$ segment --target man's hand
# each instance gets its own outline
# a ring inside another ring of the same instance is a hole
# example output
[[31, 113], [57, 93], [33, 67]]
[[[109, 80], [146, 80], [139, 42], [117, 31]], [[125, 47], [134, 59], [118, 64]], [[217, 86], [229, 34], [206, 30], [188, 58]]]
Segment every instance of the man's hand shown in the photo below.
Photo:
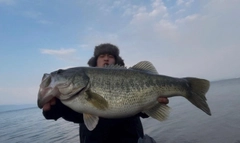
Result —
[[169, 102], [168, 98], [163, 97], [159, 97], [161, 98], [158, 98], [158, 102], [162, 104], [168, 104]]
[[47, 103], [44, 105], [42, 109], [44, 110], [42, 111], [49, 111], [51, 109], [51, 105], [55, 105], [56, 103], [56, 98], [51, 99], [48, 103]]

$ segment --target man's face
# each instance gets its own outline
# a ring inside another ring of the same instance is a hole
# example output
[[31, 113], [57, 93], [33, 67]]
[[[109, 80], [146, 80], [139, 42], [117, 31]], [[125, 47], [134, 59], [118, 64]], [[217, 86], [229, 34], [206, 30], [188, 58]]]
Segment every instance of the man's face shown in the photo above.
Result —
[[115, 64], [115, 59], [113, 55], [106, 54], [102, 54], [98, 56], [97, 63], [97, 67], [105, 67], [103, 66], [107, 65]]

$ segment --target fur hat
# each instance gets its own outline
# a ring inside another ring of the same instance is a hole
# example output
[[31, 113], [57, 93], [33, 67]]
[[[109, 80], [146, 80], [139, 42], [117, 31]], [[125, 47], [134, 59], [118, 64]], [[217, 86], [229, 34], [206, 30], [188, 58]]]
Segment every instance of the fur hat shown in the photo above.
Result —
[[109, 54], [114, 56], [116, 62], [114, 63], [120, 65], [120, 66], [124, 66], [125, 65], [123, 60], [119, 55], [119, 51], [118, 47], [109, 43], [103, 43], [105, 44], [101, 44], [95, 47], [94, 54], [94, 56], [93, 57], [89, 59], [88, 64], [89, 66], [93, 67], [97, 66], [97, 59], [99, 55], [104, 54]]

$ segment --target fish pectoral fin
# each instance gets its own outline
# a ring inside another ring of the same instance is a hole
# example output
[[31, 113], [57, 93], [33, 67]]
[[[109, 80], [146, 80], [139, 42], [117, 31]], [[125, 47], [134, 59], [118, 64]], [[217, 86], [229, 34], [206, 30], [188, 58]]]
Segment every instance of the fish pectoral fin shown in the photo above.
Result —
[[170, 110], [170, 107], [164, 104], [157, 103], [159, 104], [157, 104], [153, 107], [143, 112], [145, 113], [149, 116], [151, 116], [151, 117], [160, 121], [166, 120], [168, 118]]
[[88, 130], [92, 131], [97, 125], [99, 120], [99, 118], [100, 117], [89, 114], [84, 113], [83, 116], [84, 122], [86, 126], [88, 129]]
[[87, 90], [89, 91], [86, 91], [87, 96], [86, 100], [92, 104], [92, 105], [98, 109], [102, 110], [106, 110], [108, 107], [108, 102], [100, 95], [91, 91], [92, 90]]

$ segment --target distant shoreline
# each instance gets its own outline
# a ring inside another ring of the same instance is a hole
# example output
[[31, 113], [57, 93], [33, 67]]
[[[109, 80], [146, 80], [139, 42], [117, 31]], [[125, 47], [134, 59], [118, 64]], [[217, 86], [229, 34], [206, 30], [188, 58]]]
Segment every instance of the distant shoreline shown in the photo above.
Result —
[[12, 104], [8, 105], [0, 105], [0, 113], [12, 111], [14, 111], [26, 109], [32, 108], [36, 108], [38, 107], [34, 104], [28, 104], [14, 105], [15, 104], [11, 105]]
[[231, 81], [240, 80], [240, 77], [236, 78], [232, 78], [228, 79], [223, 79], [211, 81], [212, 82], [220, 82]]

